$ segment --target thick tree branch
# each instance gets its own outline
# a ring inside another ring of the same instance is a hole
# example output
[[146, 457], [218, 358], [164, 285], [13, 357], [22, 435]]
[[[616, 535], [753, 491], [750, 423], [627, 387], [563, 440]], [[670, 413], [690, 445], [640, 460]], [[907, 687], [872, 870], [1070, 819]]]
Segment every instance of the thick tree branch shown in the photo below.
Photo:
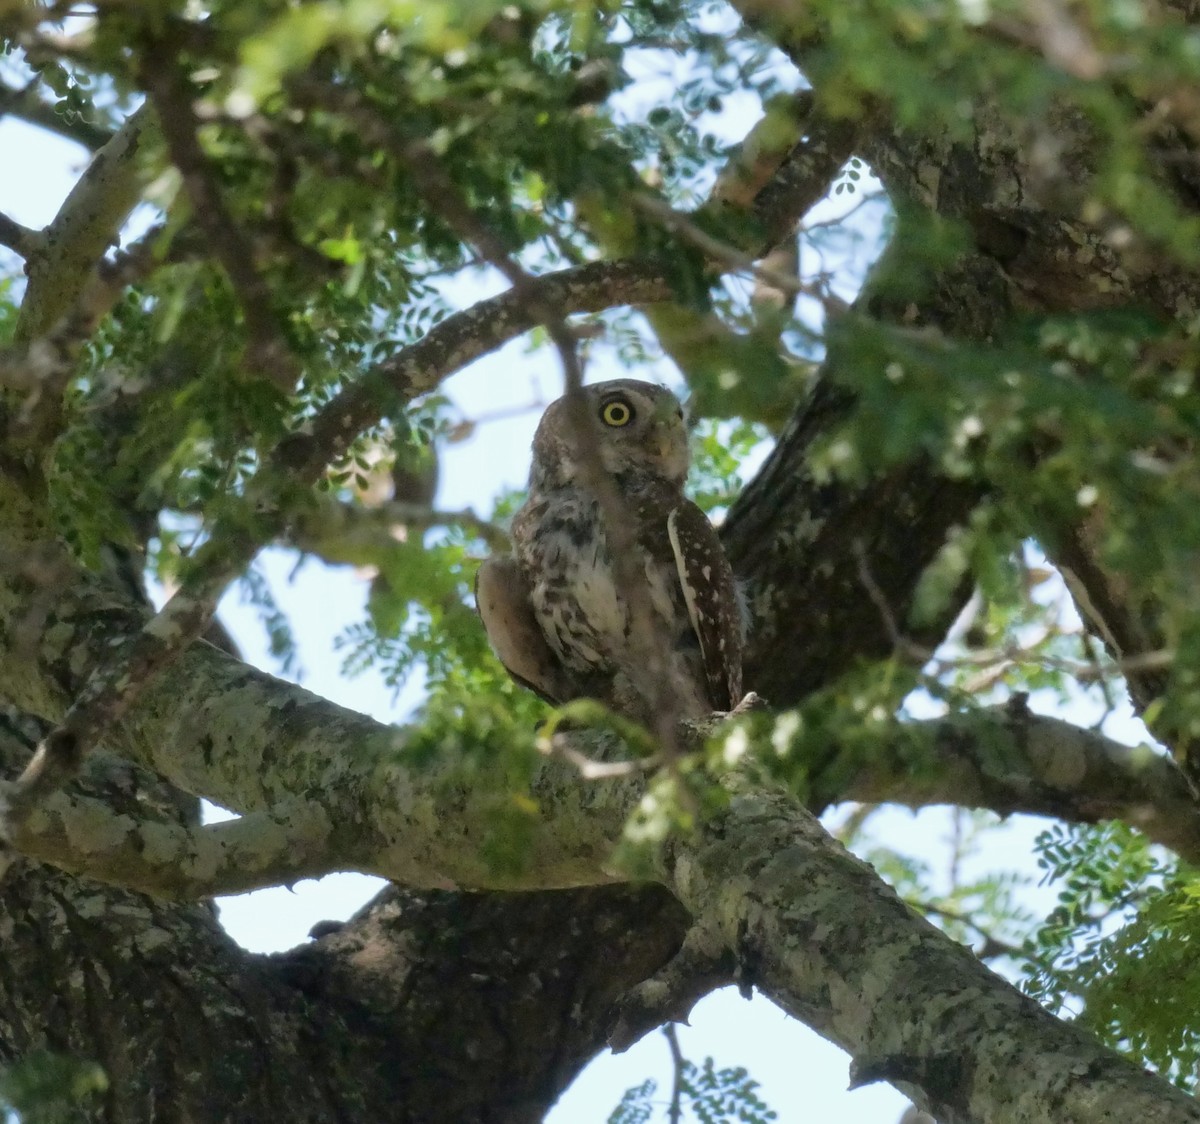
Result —
[[333, 825], [326, 821], [320, 808], [301, 800], [274, 809], [207, 826], [144, 820], [113, 810], [105, 801], [60, 791], [43, 800], [28, 816], [17, 821], [7, 843], [24, 857], [53, 865], [62, 871], [170, 901], [190, 902], [323, 876], [346, 865]]
[[1200, 812], [1184, 776], [1171, 760], [1147, 746], [1128, 746], [1060, 720], [1006, 708], [971, 714], [964, 719], [917, 723], [919, 746], [898, 752], [884, 747], [856, 772], [836, 799], [897, 803], [917, 807], [940, 803], [988, 809], [1004, 816], [1015, 812], [1043, 815], [1081, 824], [1121, 819], [1193, 864], [1200, 864]]
[[[403, 750], [413, 734], [386, 728], [255, 670], [203, 643], [186, 647], [165, 676], [144, 682], [141, 700], [107, 736], [125, 755], [187, 791], [202, 794], [237, 812], [276, 814], [280, 808], [303, 808], [307, 854], [323, 846], [325, 868], [370, 870], [410, 886], [545, 887], [596, 884], [613, 879], [606, 867], [611, 847], [640, 792], [627, 778], [583, 785], [575, 768], [555, 757], [536, 769], [533, 794], [540, 810], [529, 819], [528, 867], [512, 874], [494, 870], [477, 845], [508, 802], [511, 788], [503, 753], [479, 763], [445, 753], [430, 769], [413, 766]], [[57, 760], [44, 751], [90, 696], [85, 667], [112, 665], [111, 636], [128, 633], [139, 619], [134, 609], [116, 610], [112, 591], [83, 576], [76, 585], [59, 588], [37, 660], [45, 677], [42, 689], [30, 692], [29, 652], [12, 651], [0, 661], [0, 694], [20, 707], [62, 721], [34, 756], [53, 769]], [[38, 823], [49, 837], [38, 854], [50, 860], [50, 846], [76, 846], [63, 813], [38, 820], [37, 801], [29, 801], [7, 820], [10, 840], [34, 839]], [[110, 867], [136, 850], [137, 823], [110, 824], [99, 858]], [[248, 855], [261, 843], [260, 870], [267, 871], [285, 847], [271, 833], [256, 835], [253, 820], [243, 830]], [[27, 580], [18, 569], [0, 571], [0, 602], [25, 587]], [[81, 853], [63, 852], [64, 866], [86, 869], [85, 847]], [[161, 875], [142, 869], [136, 875], [145, 889]], [[181, 837], [163, 844], [186, 852], [192, 843]], [[335, 825], [327, 838], [320, 839], [321, 823]], [[20, 629], [5, 638], [16, 645]], [[204, 854], [220, 851], [214, 842]]]
[[[162, 837], [145, 870], [121, 876], [120, 867], [139, 847], [137, 823], [122, 821], [87, 835], [98, 809], [55, 804], [44, 818], [28, 819], [13, 830], [14, 845], [69, 869], [122, 878], [149, 892], [181, 893], [208, 877], [225, 879], [218, 857], [224, 848], [244, 848], [242, 887], [263, 884], [287, 868], [289, 846], [294, 846], [295, 875], [343, 868], [370, 871], [412, 886], [549, 887], [607, 882], [610, 850], [641, 793], [642, 773], [609, 776], [602, 784], [587, 783], [563, 755], [542, 762], [532, 791], [542, 811], [530, 822], [529, 866], [515, 875], [491, 870], [474, 845], [506, 791], [502, 754], [496, 761], [495, 786], [448, 754], [430, 766], [410, 767], [401, 749], [416, 732], [393, 731], [256, 671], [206, 645], [195, 643], [118, 727], [120, 751], [184, 788], [259, 819], [204, 830], [198, 837]], [[1127, 821], [1187, 858], [1200, 853], [1200, 822], [1179, 772], [1165, 759], [1063, 723], [1009, 708], [901, 729], [826, 798], [925, 804], [947, 802], [1091, 822], [1112, 817]], [[111, 595], [85, 580], [59, 590], [49, 645], [37, 659], [51, 693], [29, 694], [28, 655], [14, 652], [0, 659], [0, 693], [26, 708], [54, 716], [68, 705], [81, 671], [109, 651], [109, 637], [131, 622], [113, 614]], [[591, 760], [612, 760], [619, 755], [609, 736], [573, 734], [571, 746]], [[177, 887], [160, 874], [169, 854], [194, 854]], [[0, 574], [0, 601], [22, 589], [21, 573]], [[282, 818], [296, 826], [296, 843], [289, 845], [272, 824]], [[106, 869], [93, 868], [80, 839], [98, 839], [95, 862]]]
[[331, 1120], [453, 1124], [486, 1119], [507, 1124], [538, 1122], [603, 1040], [605, 1017], [619, 991], [654, 971], [678, 943], [685, 918], [682, 908], [658, 886], [535, 895], [407, 894], [390, 889], [346, 925], [281, 957], [247, 955], [222, 931], [210, 907], [168, 905], [30, 865], [9, 877], [0, 896], [0, 932], [5, 933], [5, 956], [0, 959], [0, 1039], [7, 1058], [51, 1050], [96, 1059], [109, 1077], [109, 1089], [99, 1106], [70, 1118], [128, 1124], [164, 1118], [201, 1124], [271, 1124], [284, 1104], [294, 1124], [327, 1124]]
[[1192, 1097], [1103, 1046], [1083, 1029], [1058, 1021], [903, 904], [868, 866], [848, 854], [786, 796], [734, 782], [730, 806], [702, 828], [697, 839], [668, 844], [662, 862], [669, 886], [694, 915], [719, 926], [725, 942], [739, 960], [745, 978], [783, 1008], [850, 1053], [854, 1085], [887, 1080], [945, 1124], [1019, 1119], [1091, 1124], [1103, 1118], [1165, 1124], [1200, 1121], [1200, 1107]]
[[50, 225], [44, 230], [41, 251], [28, 259], [28, 284], [15, 331], [17, 342], [30, 342], [52, 329], [83, 293], [97, 265], [139, 199], [145, 181], [146, 169], [140, 155], [156, 129], [150, 109], [144, 105], [132, 114], [97, 153]]
[[[747, 685], [779, 708], [800, 700], [813, 690], [832, 681], [859, 659], [891, 655], [892, 641], [873, 602], [863, 593], [853, 546], [858, 540], [867, 543], [874, 577], [898, 619], [904, 619], [919, 578], [944, 543], [950, 528], [966, 519], [982, 494], [977, 483], [944, 478], [922, 460], [861, 486], [814, 475], [807, 456], [812, 443], [850, 416], [854, 399], [833, 381], [842, 354], [836, 350], [827, 361], [822, 379], [786, 428], [757, 476], [744, 489], [721, 527], [721, 537], [736, 574], [746, 583], [751, 619], [746, 667]], [[940, 640], [948, 621], [941, 621], [918, 638], [931, 644]]]

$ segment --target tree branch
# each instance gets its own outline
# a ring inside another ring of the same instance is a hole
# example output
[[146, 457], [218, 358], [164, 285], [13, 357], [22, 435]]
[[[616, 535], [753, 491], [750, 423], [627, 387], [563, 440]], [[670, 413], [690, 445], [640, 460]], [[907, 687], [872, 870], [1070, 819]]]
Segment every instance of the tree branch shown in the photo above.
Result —
[[321, 876], [339, 868], [340, 852], [334, 826], [324, 820], [321, 809], [301, 800], [206, 827], [140, 819], [116, 812], [105, 801], [60, 791], [41, 802], [29, 815], [16, 821], [7, 844], [26, 858], [48, 863], [61, 870], [170, 901], [186, 902], [295, 882], [301, 878]]
[[662, 867], [668, 885], [693, 915], [717, 925], [747, 979], [785, 1010], [852, 1054], [852, 1087], [885, 1079], [944, 1121], [1054, 1120], [1058, 1124], [1095, 1124], [1097, 1103], [1111, 1119], [1173, 1124], [1200, 1120], [1200, 1108], [1192, 1097], [1103, 1046], [1084, 1029], [1061, 1022], [990, 971], [965, 948], [913, 913], [868, 865], [851, 856], [786, 795], [730, 781], [730, 806], [703, 826], [696, 839], [670, 841], [663, 850]]
[[1088, 823], [1123, 820], [1193, 864], [1200, 864], [1200, 813], [1186, 780], [1171, 759], [1145, 746], [1131, 747], [1057, 719], [1002, 708], [970, 714], [963, 720], [948, 719], [916, 724], [921, 744], [928, 747], [928, 757], [920, 749], [898, 752], [883, 749], [859, 770], [835, 799], [898, 803], [913, 807], [946, 804], [989, 809], [1003, 816], [1016, 812], [1050, 816], [1071, 822]]
[[241, 231], [225, 203], [198, 138], [190, 91], [165, 43], [152, 44], [142, 63], [142, 79], [157, 110], [171, 159], [180, 173], [193, 206], [193, 214], [210, 241], [211, 250], [227, 274], [241, 306], [248, 338], [247, 363], [253, 373], [277, 385], [284, 394], [292, 394], [301, 378], [299, 364], [280, 332], [273, 309], [270, 289], [254, 264], [254, 247]]
[[8, 247], [20, 256], [28, 260], [40, 253], [45, 241], [44, 233], [24, 226], [5, 214], [0, 214], [0, 244]]
[[84, 291], [95, 268], [140, 197], [146, 171], [138, 157], [156, 129], [150, 109], [144, 105], [131, 115], [95, 156], [44, 233], [40, 251], [27, 260], [28, 285], [14, 334], [17, 342], [30, 342], [49, 331], [65, 316]]
[[735, 157], [722, 169], [709, 202], [698, 213], [713, 215], [728, 207], [745, 210], [755, 219], [757, 242], [737, 247], [761, 258], [794, 231], [803, 216], [823, 197], [835, 175], [855, 151], [863, 125], [846, 117], [831, 118], [817, 106], [811, 90], [800, 91], [784, 108], [773, 105], [748, 134]]
[[[245, 666], [205, 644], [188, 647], [170, 673], [148, 688], [140, 706], [119, 727], [119, 750], [184, 788], [243, 813], [271, 814], [307, 792], [303, 824], [338, 824], [339, 831], [323, 842], [326, 869], [361, 869], [413, 886], [544, 887], [605, 883], [609, 853], [643, 788], [641, 771], [614, 773], [593, 785], [563, 754], [542, 762], [532, 791], [543, 812], [531, 823], [529, 866], [517, 875], [503, 876], [488, 868], [473, 845], [497, 807], [491, 785], [450, 755], [429, 767], [409, 768], [400, 749], [415, 733], [393, 731]], [[1123, 819], [1187, 858], [1200, 854], [1200, 816], [1190, 804], [1186, 785], [1169, 761], [1145, 749], [1124, 747], [1097, 733], [1009, 708], [899, 729], [832, 798], [922, 804], [950, 803], [1051, 815], [1083, 822]], [[28, 695], [28, 652], [0, 657], [0, 692], [27, 709], [60, 714], [84, 669], [108, 654], [110, 636], [131, 624], [113, 617], [111, 594], [82, 582], [59, 590], [59, 611], [79, 629], [70, 639], [60, 624], [37, 661], [58, 695]], [[573, 733], [564, 736], [574, 750], [592, 760], [618, 760], [622, 753], [611, 735]], [[37, 854], [47, 861], [58, 861], [48, 848], [65, 846], [72, 832], [28, 823], [11, 830], [14, 841], [50, 831]], [[256, 885], [277, 860], [269, 849], [247, 877]], [[0, 597], [21, 588], [22, 575], [0, 570]], [[64, 866], [80, 871], [86, 859], [59, 850]], [[259, 837], [249, 822], [243, 827], [248, 855]], [[139, 886], [152, 892], [153, 872], [139, 875]], [[99, 598], [99, 627], [85, 626]], [[500, 759], [495, 792], [507, 792]], [[304, 873], [314, 873], [315, 858], [302, 858]], [[115, 842], [113, 856], [127, 853]]]
[[93, 152], [103, 147], [113, 136], [113, 131], [78, 118], [70, 122], [56, 111], [55, 107], [40, 97], [36, 82], [32, 82], [18, 89], [0, 83], [0, 118], [8, 116], [17, 118], [74, 142]]
[[363, 564], [380, 553], [394, 548], [410, 530], [418, 532], [437, 527], [457, 527], [483, 540], [492, 550], [507, 551], [511, 545], [508, 535], [501, 527], [484, 519], [471, 510], [454, 511], [440, 510], [416, 504], [391, 502], [371, 507], [359, 506], [331, 501], [301, 512], [288, 529], [288, 539], [301, 550], [333, 563]]
[[[336, 459], [358, 435], [394, 406], [431, 391], [443, 380], [490, 351], [534, 328], [539, 322], [530, 303], [512, 289], [447, 317], [414, 343], [368, 370], [319, 412], [304, 434], [293, 439], [284, 453], [289, 469], [304, 475]], [[671, 299], [671, 289], [661, 265], [653, 260], [600, 261], [532, 278], [529, 283], [537, 291], [535, 305], [542, 303], [561, 308], [569, 314], [598, 312], [624, 304], [640, 304]]]
[[[330, 463], [357, 434], [374, 423], [389, 403], [404, 402], [433, 389], [444, 379], [475, 359], [538, 325], [537, 308], [558, 308], [563, 314], [592, 313], [623, 305], [651, 305], [672, 300], [674, 293], [662, 264], [650, 258], [619, 257], [528, 279], [520, 293], [515, 289], [448, 317], [414, 344], [369, 370], [319, 413], [308, 430], [309, 438], [296, 441], [288, 456], [293, 467], [308, 473], [315, 462]], [[705, 209], [716, 217], [732, 207], [749, 211], [753, 227], [734, 249], [760, 257], [782, 239], [822, 195], [833, 177], [851, 153], [858, 133], [856, 124], [815, 114], [803, 98], [791, 130], [780, 131], [778, 116], [755, 127], [724, 173]], [[300, 87], [319, 109], [341, 104], [323, 83]], [[379, 122], [380, 142], [395, 147]], [[724, 264], [719, 254], [713, 267]]]

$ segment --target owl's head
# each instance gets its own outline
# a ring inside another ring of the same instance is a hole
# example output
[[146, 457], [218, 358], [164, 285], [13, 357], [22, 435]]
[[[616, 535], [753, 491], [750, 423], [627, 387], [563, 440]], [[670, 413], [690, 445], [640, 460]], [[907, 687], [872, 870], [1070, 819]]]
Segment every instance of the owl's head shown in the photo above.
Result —
[[[682, 487], [689, 461], [687, 433], [681, 404], [668, 390], [651, 383], [629, 379], [618, 379], [586, 387], [583, 391], [594, 420], [602, 463], [613, 474], [635, 470], [645, 471]], [[534, 437], [531, 485], [535, 490], [557, 487], [570, 483], [577, 473], [577, 460], [570, 441], [565, 397], [547, 406]]]

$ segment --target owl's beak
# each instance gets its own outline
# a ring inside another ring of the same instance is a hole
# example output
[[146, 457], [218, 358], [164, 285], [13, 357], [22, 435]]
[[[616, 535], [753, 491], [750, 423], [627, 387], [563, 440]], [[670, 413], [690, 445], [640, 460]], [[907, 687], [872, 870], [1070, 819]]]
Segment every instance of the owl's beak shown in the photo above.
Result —
[[668, 425], [664, 423], [655, 423], [654, 428], [654, 445], [657, 455], [664, 460], [668, 459], [674, 451], [675, 445], [673, 435]]

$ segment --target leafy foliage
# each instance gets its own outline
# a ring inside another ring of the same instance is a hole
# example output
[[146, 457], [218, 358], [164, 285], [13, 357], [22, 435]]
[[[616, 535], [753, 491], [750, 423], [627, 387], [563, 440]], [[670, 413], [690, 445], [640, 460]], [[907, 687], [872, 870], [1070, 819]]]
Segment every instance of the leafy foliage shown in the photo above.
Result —
[[79, 1114], [87, 1101], [107, 1088], [108, 1082], [103, 1070], [96, 1063], [50, 1052], [34, 1052], [24, 1057], [19, 1063], [0, 1069], [0, 1111], [17, 1113], [22, 1124], [70, 1124], [80, 1118]]
[[[778, 1119], [778, 1115], [764, 1103], [757, 1093], [758, 1086], [742, 1067], [718, 1068], [712, 1058], [708, 1056], [700, 1066], [682, 1058], [677, 1079], [678, 1115], [670, 1119], [694, 1119], [701, 1124], [759, 1124]], [[626, 1091], [621, 1102], [608, 1118], [608, 1124], [649, 1124], [653, 1119], [666, 1119], [656, 1081], [649, 1080]]]
[[1199, 889], [1194, 872], [1178, 865], [1124, 824], [1112, 823], [1096, 828], [1056, 825], [1042, 834], [1037, 842], [1039, 865], [1061, 885], [1057, 905], [1026, 943], [1033, 965], [1026, 982], [1027, 990], [1053, 1009], [1072, 1012], [1111, 1045], [1127, 1050], [1186, 1087], [1193, 1087], [1200, 1058], [1200, 1039], [1195, 1028], [1194, 1001], [1200, 982], [1190, 948], [1197, 937]]

